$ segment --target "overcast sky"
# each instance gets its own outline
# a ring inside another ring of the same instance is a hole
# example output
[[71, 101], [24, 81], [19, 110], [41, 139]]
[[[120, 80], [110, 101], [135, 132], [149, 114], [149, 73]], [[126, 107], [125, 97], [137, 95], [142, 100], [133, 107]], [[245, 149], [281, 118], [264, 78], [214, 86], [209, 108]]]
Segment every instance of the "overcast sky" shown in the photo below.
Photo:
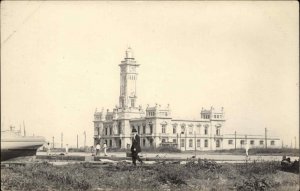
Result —
[[136, 59], [140, 65], [137, 88], [138, 103], [144, 107], [157, 103], [164, 105], [170, 104], [174, 117], [184, 119], [200, 119], [201, 108], [224, 107], [227, 121], [224, 131], [229, 134], [233, 133], [264, 134], [264, 128], [268, 128], [269, 135], [278, 136], [289, 146], [299, 134], [299, 94], [298, 3], [289, 1], [283, 2], [278, 1], [262, 2], [257, 1], [241, 2], [210, 1], [196, 2], [126, 2], [73, 1], [69, 2], [49, 1], [6, 1], [1, 4], [1, 128], [15, 125], [18, 129], [24, 120], [28, 133], [45, 136], [49, 141], [54, 135], [56, 142], [60, 142], [60, 133], [64, 132], [64, 143], [76, 146], [76, 135], [79, 134], [79, 144], [83, 146], [83, 132], [87, 131], [87, 143], [91, 145], [93, 141], [93, 115], [96, 108], [112, 108], [118, 103], [120, 78], [118, 65], [123, 58], [128, 44], [132, 47]]

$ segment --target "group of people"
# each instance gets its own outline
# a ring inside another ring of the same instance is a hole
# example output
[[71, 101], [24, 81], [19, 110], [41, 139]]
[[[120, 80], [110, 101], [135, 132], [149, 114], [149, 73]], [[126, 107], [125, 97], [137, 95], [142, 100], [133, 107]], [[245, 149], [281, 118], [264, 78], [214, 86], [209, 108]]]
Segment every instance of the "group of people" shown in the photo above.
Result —
[[[49, 141], [46, 146], [47, 155], [51, 155], [51, 147]], [[65, 149], [65, 154], [68, 154], [69, 150], [69, 147], [67, 143]], [[44, 148], [45, 148], [45, 147], [44, 146]]]
[[[141, 153], [140, 141], [140, 137], [137, 133], [137, 130], [134, 128], [133, 127], [132, 134], [132, 141], [131, 150], [132, 162], [135, 167], [137, 159], [142, 165], [143, 163], [143, 162], [139, 156], [140, 151]], [[99, 142], [98, 144], [97, 142], [95, 149], [92, 146], [92, 151], [93, 155], [100, 156], [101, 147]], [[107, 145], [105, 142], [103, 145], [104, 156], [108, 156], [107, 153]], [[47, 155], [50, 155], [50, 144], [48, 141], [47, 146]], [[68, 143], [66, 146], [66, 154], [68, 154]]]
[[[100, 143], [97, 143], [95, 151], [96, 151], [95, 155], [98, 156], [100, 155], [100, 152], [101, 148]], [[107, 144], [105, 143], [103, 144], [104, 156], [108, 156], [107, 153]], [[92, 151], [93, 153], [94, 155], [94, 151]]]

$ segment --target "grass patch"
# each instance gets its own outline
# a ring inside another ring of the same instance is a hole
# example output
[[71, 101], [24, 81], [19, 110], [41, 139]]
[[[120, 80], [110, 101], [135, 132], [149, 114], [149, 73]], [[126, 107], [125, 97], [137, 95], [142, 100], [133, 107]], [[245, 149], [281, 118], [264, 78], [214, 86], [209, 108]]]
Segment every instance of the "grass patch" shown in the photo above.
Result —
[[90, 167], [83, 164], [76, 164], [61, 166], [53, 166], [47, 163], [32, 164], [32, 165], [1, 169], [1, 190], [94, 190], [98, 189], [107, 190], [243, 190], [279, 190], [293, 188], [298, 186], [298, 175], [294, 173], [289, 173], [280, 171], [280, 164], [277, 162], [255, 162], [244, 164], [218, 164], [213, 161], [199, 159], [191, 160], [184, 165], [176, 164], [160, 164], [148, 166], [141, 166], [133, 167], [132, 165], [120, 162], [116, 165], [112, 165], [104, 167]]

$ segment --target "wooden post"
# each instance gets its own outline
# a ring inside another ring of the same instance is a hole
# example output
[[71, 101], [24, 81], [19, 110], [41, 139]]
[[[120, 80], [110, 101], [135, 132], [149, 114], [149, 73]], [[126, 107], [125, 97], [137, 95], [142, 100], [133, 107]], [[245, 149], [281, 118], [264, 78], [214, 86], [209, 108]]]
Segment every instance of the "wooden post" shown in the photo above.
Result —
[[25, 123], [23, 120], [23, 124], [24, 136], [26, 136]]
[[61, 133], [61, 148], [63, 148], [63, 133]]
[[187, 131], [185, 131], [185, 150], [186, 152], [187, 139]]
[[265, 147], [267, 150], [267, 128], [265, 128]]
[[179, 145], [179, 150], [180, 148], [180, 147], [178, 139], [178, 132], [177, 135], [177, 149]]
[[194, 132], [194, 138], [195, 150], [195, 159], [196, 157], [196, 132]]
[[179, 145], [180, 151], [181, 149], [181, 136], [182, 132], [180, 132], [180, 136]]
[[52, 137], [53, 141], [53, 149], [54, 147], [54, 136]]
[[86, 131], [84, 131], [84, 149], [86, 146]]
[[77, 135], [77, 150], [78, 148], [78, 133]]
[[235, 132], [235, 151], [236, 149], [236, 130]]

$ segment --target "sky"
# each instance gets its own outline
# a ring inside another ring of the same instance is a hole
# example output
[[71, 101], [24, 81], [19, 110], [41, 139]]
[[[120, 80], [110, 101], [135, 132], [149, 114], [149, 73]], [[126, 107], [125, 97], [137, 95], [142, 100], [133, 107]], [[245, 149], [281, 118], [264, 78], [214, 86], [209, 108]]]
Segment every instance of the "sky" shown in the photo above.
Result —
[[252, 1], [236, 2], [214, 1], [154, 2], [130, 1], [124, 2], [74, 1], [5, 1], [1, 3], [1, 131], [13, 124], [18, 129], [25, 123], [27, 134], [41, 135], [51, 142], [55, 136], [55, 142], [60, 143], [61, 132], [64, 136], [64, 144], [76, 145], [76, 136], [79, 135], [79, 146], [83, 145], [84, 130], [87, 133], [87, 145], [93, 145], [93, 115], [96, 108], [112, 109], [118, 104], [120, 77], [119, 64], [125, 55], [125, 51], [128, 46], [132, 47], [136, 60], [140, 65], [137, 86], [138, 104], [144, 108], [155, 104], [170, 105], [173, 117], [177, 119], [200, 119], [201, 108], [224, 107], [226, 119], [224, 134], [233, 134], [235, 130], [239, 134], [263, 135], [266, 127], [270, 136], [278, 136], [284, 144], [290, 146], [296, 136], [298, 146], [299, 124], [299, 32], [298, 2], [294, 1], [274, 1], [266, 2]]

